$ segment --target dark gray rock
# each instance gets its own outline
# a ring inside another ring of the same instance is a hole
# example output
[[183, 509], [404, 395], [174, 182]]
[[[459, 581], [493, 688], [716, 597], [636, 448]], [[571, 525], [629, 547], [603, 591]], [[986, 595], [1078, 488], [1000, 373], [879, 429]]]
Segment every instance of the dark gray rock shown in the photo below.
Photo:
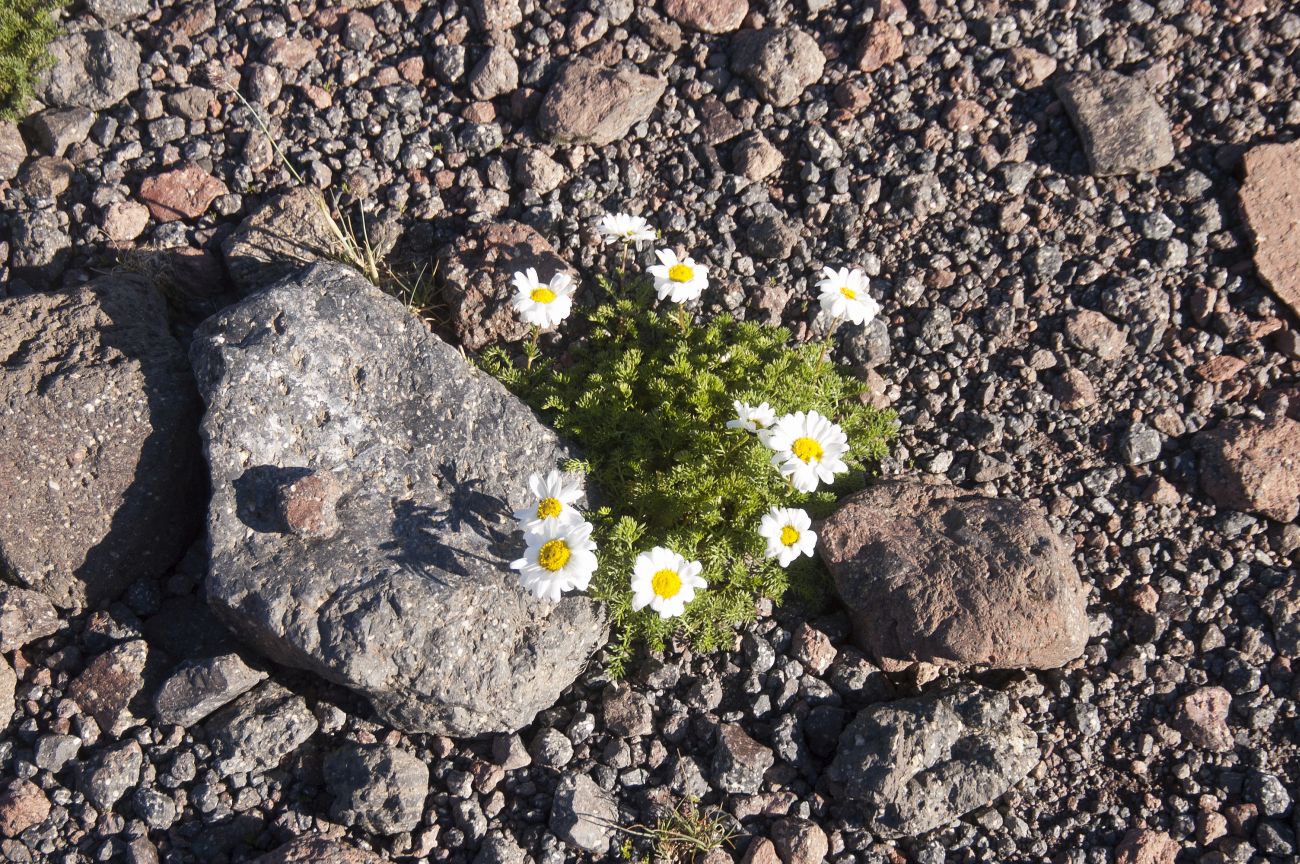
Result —
[[[29, 286], [27, 290], [36, 289], [45, 290], [57, 287], [70, 258], [72, 242], [65, 224], [54, 207], [31, 210], [21, 210], [13, 217], [12, 232], [13, 250], [10, 259], [13, 277]], [[60, 191], [46, 185], [46, 168], [49, 172], [48, 183], [61, 183], [64, 190], [72, 171], [71, 165], [64, 160], [43, 157], [28, 164], [21, 182], [31, 193], [53, 198]]]
[[42, 149], [50, 156], [62, 157], [69, 147], [85, 140], [95, 120], [95, 114], [90, 109], [77, 107], [66, 109], [50, 109], [35, 115], [29, 120], [28, 124]]
[[41, 736], [37, 741], [33, 756], [34, 763], [40, 768], [56, 775], [71, 761], [76, 758], [82, 745], [82, 740], [76, 736], [60, 734], [47, 734]]
[[81, 790], [91, 804], [101, 811], [110, 810], [119, 799], [139, 782], [141, 769], [144, 762], [143, 750], [135, 740], [127, 740], [112, 745], [99, 753], [91, 762], [82, 777]]
[[388, 864], [387, 859], [351, 844], [317, 835], [308, 835], [299, 837], [253, 860], [250, 864]]
[[488, 100], [511, 93], [518, 85], [519, 77], [518, 66], [511, 52], [501, 46], [493, 45], [486, 51], [469, 76], [469, 86], [471, 94], [478, 100]]
[[86, 288], [0, 300], [0, 356], [7, 357], [0, 390], [0, 560], [17, 581], [45, 594], [59, 607], [78, 609], [110, 599], [136, 579], [156, 577], [178, 560], [198, 530], [202, 508], [197, 429], [199, 402], [183, 352], [169, 331], [165, 303], [155, 289], [115, 275], [99, 279]]
[[530, 746], [529, 753], [532, 761], [546, 768], [558, 769], [568, 764], [573, 758], [573, 743], [564, 733], [556, 729], [544, 728], [537, 733]]
[[972, 685], [962, 685], [954, 689], [863, 709], [841, 735], [837, 753], [827, 773], [833, 795], [863, 816], [870, 831], [887, 837], [917, 835], [939, 827], [997, 799], [1031, 771], [1040, 759], [1037, 734], [1012, 715], [1006, 695]]
[[15, 694], [17, 679], [15, 672], [4, 658], [0, 656], [0, 734], [6, 731], [16, 709]]
[[150, 829], [166, 831], [177, 821], [178, 812], [175, 800], [165, 793], [153, 788], [143, 786], [138, 788], [132, 798], [132, 808]]
[[600, 856], [607, 854], [618, 824], [618, 808], [613, 796], [601, 788], [588, 776], [581, 774], [566, 774], [561, 779], [554, 795], [549, 825], [552, 832], [567, 844]]
[[375, 834], [386, 835], [413, 830], [420, 822], [429, 785], [429, 769], [420, 759], [399, 748], [383, 744], [350, 744], [328, 755], [324, 767], [325, 782], [333, 798], [330, 813], [332, 819], [345, 825], [358, 827]]
[[790, 225], [789, 218], [768, 213], [757, 216], [748, 226], [746, 236], [749, 250], [757, 257], [776, 260], [782, 260], [788, 258], [798, 240], [798, 234]]
[[0, 181], [8, 181], [14, 178], [28, 155], [27, 146], [16, 124], [8, 121], [0, 121]]
[[76, 107], [102, 110], [113, 106], [138, 88], [138, 71], [141, 59], [140, 49], [135, 41], [110, 30], [91, 30], [59, 37], [52, 42], [49, 49], [53, 62], [35, 88], [35, 95], [42, 102], [52, 107], [69, 108]]
[[0, 653], [8, 653], [58, 631], [62, 625], [57, 611], [47, 596], [38, 592], [14, 586], [0, 584]]
[[714, 784], [725, 792], [736, 794], [755, 794], [760, 791], [765, 773], [774, 764], [775, 758], [771, 749], [754, 740], [739, 725], [725, 724], [719, 728], [717, 746], [714, 752], [712, 771]]
[[113, 27], [138, 17], [146, 13], [149, 8], [149, 0], [86, 0], [85, 8], [93, 15], [106, 27]]
[[1173, 161], [1174, 150], [1168, 116], [1148, 91], [1135, 80], [1115, 72], [1103, 70], [1069, 76], [1056, 85], [1056, 91], [1080, 136], [1092, 173], [1099, 176], [1130, 174], [1158, 170]]
[[159, 722], [189, 727], [249, 690], [267, 677], [265, 672], [251, 668], [235, 652], [185, 664], [175, 671], [161, 686], [154, 697], [154, 711]]
[[1056, 668], [1081, 655], [1087, 640], [1086, 591], [1073, 564], [1070, 548], [1051, 528], [1042, 512], [1019, 500], [971, 495], [951, 486], [906, 479], [880, 482], [846, 499], [819, 531], [819, 550], [851, 615], [858, 643], [890, 672], [916, 660], [939, 665]]
[[[315, 672], [367, 696], [384, 719], [401, 729], [467, 736], [521, 728], [573, 681], [606, 634], [602, 612], [584, 596], [549, 604], [524, 592], [507, 564], [522, 550], [509, 513], [525, 504], [527, 476], [553, 467], [568, 453], [558, 439], [496, 381], [477, 371], [398, 302], [343, 266], [319, 263], [209, 320], [196, 333], [191, 355], [208, 409], [202, 428], [212, 473], [211, 560], [207, 589], [210, 604], [231, 627], [276, 661]], [[341, 531], [328, 539], [298, 537], [285, 529], [274, 506], [275, 489], [310, 469], [335, 473], [346, 490], [337, 507]]]
[[645, 75], [628, 68], [607, 68], [588, 58], [577, 57], [563, 67], [538, 108], [537, 127], [552, 140], [562, 143], [584, 142], [601, 147], [623, 138], [633, 126], [647, 120], [668, 85], [665, 79]]
[[272, 681], [266, 681], [211, 717], [205, 725], [217, 772], [223, 776], [239, 773], [258, 773], [273, 768], [315, 732], [318, 722], [303, 699]]
[[1143, 423], [1135, 422], [1126, 429], [1120, 440], [1120, 450], [1126, 464], [1133, 466], [1154, 462], [1159, 456], [1163, 445], [1163, 439], [1159, 431]]
[[1272, 590], [1266, 598], [1263, 606], [1271, 621], [1275, 641], [1279, 652], [1293, 660], [1300, 658], [1300, 576], [1292, 570], [1283, 584]]
[[825, 65], [825, 57], [815, 39], [801, 30], [791, 27], [767, 27], [762, 29], [742, 31], [733, 38], [730, 55], [731, 69], [749, 80], [762, 98], [776, 106], [783, 107], [794, 104], [808, 87], [820, 79]]

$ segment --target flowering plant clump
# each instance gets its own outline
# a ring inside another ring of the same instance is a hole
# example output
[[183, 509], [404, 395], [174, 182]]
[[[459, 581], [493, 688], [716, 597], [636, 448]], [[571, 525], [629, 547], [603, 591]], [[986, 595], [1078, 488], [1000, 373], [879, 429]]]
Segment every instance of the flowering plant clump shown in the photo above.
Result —
[[[482, 364], [584, 452], [586, 459], [563, 467], [586, 474], [595, 500], [585, 515], [593, 530], [571, 539], [564, 524], [532, 537], [542, 524], [561, 521], [580, 495], [557, 474], [533, 480], [537, 509], [515, 514], [530, 534], [524, 558], [514, 563], [525, 586], [573, 584], [607, 604], [617, 635], [611, 663], [617, 673], [639, 639], [658, 650], [677, 634], [702, 651], [730, 644], [732, 627], [753, 617], [757, 596], [779, 600], [789, 587], [817, 589], [826, 579], [814, 549], [813, 518], [827, 516], [840, 496], [862, 485], [895, 432], [895, 414], [868, 405], [863, 380], [825, 360], [822, 344], [794, 345], [787, 330], [721, 316], [699, 323], [673, 302], [694, 279], [704, 284], [706, 270], [688, 257], [656, 253], [660, 263], [641, 275], [621, 273], [619, 283], [597, 278], [608, 299], [579, 317], [578, 331], [564, 356], [520, 366], [500, 347], [485, 352]], [[559, 539], [577, 551], [594, 539], [594, 572], [586, 573], [591, 558], [539, 574], [546, 545]], [[870, 317], [837, 304], [825, 310], [834, 323]], [[845, 284], [869, 299], [860, 276], [844, 271]], [[671, 269], [685, 262], [692, 272], [674, 280]]]

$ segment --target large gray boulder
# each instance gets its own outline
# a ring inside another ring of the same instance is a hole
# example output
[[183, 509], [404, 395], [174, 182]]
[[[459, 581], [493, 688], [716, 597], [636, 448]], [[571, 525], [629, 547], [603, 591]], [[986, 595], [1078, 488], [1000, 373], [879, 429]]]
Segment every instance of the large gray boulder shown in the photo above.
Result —
[[[524, 592], [507, 564], [524, 549], [509, 513], [526, 505], [528, 474], [554, 467], [568, 452], [553, 433], [495, 380], [477, 371], [399, 303], [344, 266], [322, 263], [311, 266], [207, 321], [196, 333], [191, 356], [208, 410], [200, 428], [211, 468], [209, 603], [228, 625], [278, 662], [306, 669], [366, 695], [384, 720], [404, 730], [468, 736], [519, 729], [574, 680], [607, 634], [602, 610], [584, 596], [546, 603]], [[305, 476], [336, 478], [340, 497], [312, 495], [286, 502]], [[335, 524], [298, 511], [313, 501], [335, 510], [337, 533], [303, 532], [294, 526]]]
[[1067, 76], [1056, 85], [1056, 91], [1079, 134], [1092, 174], [1098, 176], [1133, 174], [1158, 170], [1171, 162], [1175, 154], [1168, 115], [1146, 88], [1137, 80], [1107, 69]]
[[1029, 773], [1040, 759], [1037, 735], [1012, 713], [1010, 700], [1003, 694], [972, 685], [961, 685], [953, 689], [870, 707], [861, 711], [840, 736], [837, 753], [827, 773], [832, 794], [850, 809], [858, 812], [872, 832], [886, 837], [913, 836], [938, 828], [997, 799]]
[[200, 528], [203, 501], [197, 430], [200, 405], [184, 353], [169, 331], [165, 301], [153, 288], [122, 277], [108, 275], [81, 289], [0, 299], [0, 557], [0, 566], [18, 583], [43, 593], [63, 609], [78, 610], [110, 600], [135, 579], [158, 576], [179, 559]]
[[561, 143], [588, 143], [594, 146], [605, 146], [625, 137], [632, 127], [648, 119], [667, 86], [666, 79], [645, 75], [626, 67], [608, 68], [587, 57], [575, 57], [562, 68], [540, 104], [537, 116], [537, 126], [551, 140]]
[[141, 53], [136, 42], [110, 30], [89, 30], [63, 36], [53, 41], [49, 49], [53, 61], [35, 88], [36, 97], [46, 105], [63, 108], [81, 107], [98, 111], [112, 107], [138, 88]]
[[851, 615], [858, 644], [890, 671], [918, 662], [957, 667], [1056, 668], [1081, 655], [1087, 642], [1086, 590], [1073, 564], [1070, 545], [1054, 532], [1041, 511], [1022, 501], [971, 494], [950, 485], [903, 479], [878, 483], [846, 499], [819, 532], [819, 550]]

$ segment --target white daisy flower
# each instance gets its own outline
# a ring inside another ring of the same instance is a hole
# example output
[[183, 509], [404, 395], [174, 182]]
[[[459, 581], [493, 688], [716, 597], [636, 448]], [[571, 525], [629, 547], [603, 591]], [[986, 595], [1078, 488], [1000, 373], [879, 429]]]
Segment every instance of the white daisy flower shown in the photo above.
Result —
[[545, 522], [556, 522], [560, 524], [569, 524], [582, 520], [582, 515], [574, 506], [583, 494], [581, 482], [556, 470], [551, 470], [544, 479], [538, 472], [531, 475], [527, 484], [536, 504], [514, 512], [514, 517], [526, 532], [536, 532]]
[[823, 277], [817, 284], [821, 290], [820, 301], [822, 310], [833, 319], [843, 319], [860, 326], [870, 323], [880, 311], [879, 304], [870, 296], [868, 278], [864, 272], [858, 269], [841, 268], [837, 270], [826, 266], [821, 273]]
[[624, 213], [606, 214], [601, 221], [598, 229], [606, 244], [617, 242], [632, 243], [639, 249], [642, 242], [653, 242], [655, 238], [655, 232], [645, 218]]
[[522, 272], [516, 272], [512, 280], [517, 292], [511, 302], [513, 307], [525, 323], [546, 329], [557, 325], [567, 317], [571, 310], [575, 286], [570, 276], [562, 272], [556, 273], [548, 283], [541, 282], [534, 267]]
[[567, 590], [586, 590], [597, 566], [596, 545], [591, 539], [592, 525], [584, 521], [564, 524], [552, 519], [545, 521], [537, 531], [525, 535], [527, 546], [523, 557], [512, 562], [510, 568], [520, 571], [520, 584], [537, 598], [558, 601]]
[[811, 529], [811, 519], [803, 509], [773, 507], [760, 520], [759, 533], [767, 542], [766, 556], [777, 559], [780, 566], [785, 567], [801, 555], [813, 556], [817, 536]]
[[847, 437], [840, 427], [815, 411], [788, 414], [777, 420], [763, 443], [774, 451], [771, 461], [799, 492], [813, 492], [820, 482], [832, 483], [835, 474], [846, 472], [848, 468], [842, 458], [848, 451]]
[[633, 592], [633, 609], [638, 611], [648, 606], [659, 614], [661, 620], [682, 615], [686, 605], [694, 599], [697, 589], [706, 589], [707, 583], [700, 575], [703, 565], [697, 561], [688, 561], [682, 556], [664, 547], [657, 547], [638, 555], [634, 563], [631, 585]]
[[667, 249], [661, 249], [654, 252], [661, 263], [650, 267], [648, 271], [654, 278], [655, 288], [661, 301], [666, 298], [676, 303], [684, 303], [698, 298], [708, 285], [707, 266], [696, 262], [688, 256], [679, 259], [674, 251]]
[[734, 399], [733, 405], [737, 415], [735, 419], [727, 421], [726, 427], [732, 429], [742, 429], [749, 432], [758, 432], [772, 425], [775, 420], [774, 409], [765, 401], [755, 407]]

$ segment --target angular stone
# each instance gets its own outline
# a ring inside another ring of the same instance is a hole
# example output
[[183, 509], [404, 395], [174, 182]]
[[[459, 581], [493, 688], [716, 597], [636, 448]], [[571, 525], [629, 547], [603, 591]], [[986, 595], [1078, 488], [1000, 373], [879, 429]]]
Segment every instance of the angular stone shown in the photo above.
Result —
[[0, 300], [0, 497], [0, 561], [20, 583], [45, 593], [60, 607], [78, 609], [110, 599], [134, 579], [155, 577], [179, 559], [198, 528], [202, 507], [197, 430], [199, 403], [184, 354], [169, 331], [165, 303], [156, 290], [119, 276], [108, 276], [76, 290]]
[[45, 594], [23, 588], [0, 584], [0, 653], [8, 653], [58, 631], [62, 624], [56, 609]]
[[772, 839], [780, 859], [785, 864], [821, 864], [829, 853], [829, 841], [824, 830], [811, 820], [794, 817], [788, 817], [777, 821], [772, 828]]
[[[527, 476], [553, 467], [569, 453], [529, 409], [431, 333], [421, 320], [345, 266], [319, 263], [208, 320], [196, 334], [191, 355], [208, 410], [202, 426], [211, 472], [209, 602], [227, 624], [276, 661], [314, 672], [367, 696], [385, 721], [405, 730], [467, 736], [521, 728], [573, 681], [605, 637], [603, 613], [588, 598], [574, 596], [553, 604], [530, 597], [507, 564], [523, 550], [509, 513], [525, 504]], [[309, 466], [339, 475], [346, 490], [337, 507], [341, 531], [329, 539], [301, 538], [286, 531], [274, 508], [273, 493], [285, 479], [305, 474]]]
[[1185, 739], [1195, 746], [1218, 752], [1226, 752], [1233, 749], [1234, 739], [1226, 720], [1231, 702], [1231, 694], [1222, 687], [1211, 686], [1200, 688], [1184, 697], [1180, 703], [1180, 708], [1175, 723]]
[[1262, 605], [1272, 624], [1275, 642], [1279, 653], [1294, 660], [1300, 657], [1300, 575], [1292, 570], [1284, 583], [1271, 591], [1266, 597]]
[[540, 104], [537, 116], [537, 127], [552, 140], [562, 143], [584, 142], [597, 146], [605, 146], [626, 136], [631, 127], [647, 120], [668, 85], [665, 79], [644, 75], [627, 68], [607, 68], [585, 57], [578, 57], [569, 61], [561, 70]]
[[485, 53], [469, 76], [470, 93], [477, 99], [488, 100], [511, 93], [518, 85], [519, 76], [517, 64], [512, 53], [503, 47], [494, 45]]
[[272, 681], [266, 681], [211, 717], [205, 725], [217, 771], [222, 777], [237, 773], [259, 773], [274, 768], [290, 753], [314, 734], [318, 726], [318, 722], [303, 699]]
[[1149, 829], [1135, 828], [1128, 831], [1115, 850], [1115, 864], [1173, 864], [1181, 850], [1180, 845], [1164, 832]]
[[429, 788], [429, 769], [423, 762], [405, 750], [385, 744], [350, 744], [327, 756], [324, 767], [326, 785], [333, 797], [329, 818], [345, 825], [359, 827], [371, 833], [387, 835], [413, 830], [420, 822]]
[[1240, 190], [1242, 209], [1254, 237], [1255, 247], [1254, 259], [1258, 273], [1284, 303], [1300, 316], [1300, 141], [1259, 145], [1246, 152], [1243, 158], [1245, 178]]
[[144, 757], [141, 747], [135, 740], [130, 739], [112, 745], [98, 754], [91, 762], [81, 778], [81, 790], [91, 804], [100, 811], [110, 811], [116, 802], [128, 791], [139, 783]]
[[732, 151], [734, 168], [737, 173], [752, 181], [756, 181], [764, 179], [778, 170], [783, 162], [783, 155], [760, 132], [754, 131], [738, 140]]
[[825, 64], [825, 57], [816, 41], [806, 33], [793, 27], [769, 27], [764, 29], [742, 31], [733, 38], [730, 59], [731, 70], [749, 79], [762, 98], [776, 106], [783, 107], [795, 104], [808, 86], [820, 80]]
[[222, 244], [222, 250], [230, 276], [242, 295], [250, 294], [297, 271], [302, 265], [331, 258], [337, 248], [321, 192], [305, 187], [296, 187], [265, 203], [243, 221]]
[[518, 0], [470, 0], [469, 5], [473, 18], [478, 27], [485, 31], [492, 32], [506, 31], [522, 23], [523, 13]]
[[33, 760], [38, 767], [53, 774], [59, 773], [66, 765], [77, 757], [83, 741], [74, 735], [47, 734], [40, 737], [35, 748]]
[[204, 214], [214, 199], [229, 192], [224, 182], [213, 176], [196, 164], [189, 163], [180, 168], [145, 178], [140, 187], [140, 198], [148, 207], [154, 219], [163, 223], [183, 219], [195, 219]]
[[119, 201], [111, 204], [106, 208], [103, 223], [104, 231], [111, 242], [118, 246], [125, 246], [140, 236], [147, 226], [151, 215], [148, 207], [133, 201]]
[[516, 222], [484, 223], [471, 229], [439, 253], [437, 274], [450, 325], [459, 342], [468, 350], [477, 352], [490, 345], [524, 339], [531, 331], [509, 304], [516, 290], [512, 286], [513, 273], [533, 268], [542, 280], [549, 280], [556, 272], [565, 272], [577, 280], [577, 274], [558, 254], [548, 240], [530, 226]]
[[297, 838], [253, 860], [252, 864], [386, 864], [387, 860], [373, 853], [343, 842], [318, 836], [306, 836]]
[[653, 729], [653, 715], [651, 703], [644, 695], [628, 686], [612, 685], [606, 688], [602, 703], [602, 715], [605, 726], [612, 734], [625, 738], [634, 738], [650, 734]]
[[1064, 330], [1066, 341], [1073, 346], [1105, 360], [1116, 359], [1127, 349], [1127, 340], [1123, 330], [1109, 318], [1103, 314], [1093, 310], [1083, 309], [1072, 312], [1065, 321]]
[[858, 70], [867, 73], [871, 73], [895, 62], [903, 56], [903, 34], [894, 24], [878, 19], [870, 24], [860, 46], [857, 62]]
[[138, 17], [146, 13], [150, 5], [148, 0], [86, 0], [85, 8], [93, 15], [106, 27], [113, 27]]
[[85, 140], [95, 120], [95, 113], [86, 108], [49, 109], [33, 116], [28, 123], [42, 149], [51, 156], [62, 157], [69, 147]]
[[971, 495], [946, 484], [934, 485], [906, 479], [880, 482], [846, 499], [821, 529], [819, 547], [853, 620], [856, 642], [888, 668], [915, 662], [963, 667], [1056, 668], [1081, 655], [1087, 640], [1086, 591], [1075, 569], [1068, 544], [1053, 531], [1040, 511], [1018, 500]]
[[175, 671], [161, 686], [154, 697], [154, 711], [159, 722], [187, 727], [199, 721], [249, 690], [268, 676], [265, 672], [250, 667], [234, 652], [185, 664]]
[[716, 34], [732, 32], [739, 28], [749, 10], [748, 0], [665, 0], [664, 7], [665, 15], [682, 25], [701, 32]]
[[313, 471], [281, 485], [276, 491], [276, 511], [288, 531], [298, 536], [323, 538], [333, 536], [339, 529], [340, 525], [335, 508], [343, 491], [342, 485], [334, 475], [327, 472]]
[[953, 689], [870, 707], [861, 711], [840, 736], [838, 750], [826, 773], [834, 796], [859, 810], [869, 830], [883, 837], [912, 836], [938, 828], [1000, 797], [1034, 768], [1040, 757], [1036, 733], [1011, 714], [1009, 699], [1003, 694], [965, 683]]
[[[57, 286], [71, 256], [71, 242], [66, 225], [59, 217], [58, 211], [52, 206], [33, 210], [22, 210], [13, 216], [10, 265], [13, 277], [37, 289], [48, 290]], [[57, 173], [57, 167], [49, 163], [67, 161], [41, 157], [28, 165], [24, 173], [37, 173], [37, 166], [47, 165]], [[59, 194], [52, 189], [34, 188], [23, 179], [29, 193], [39, 195], [46, 191]], [[24, 293], [9, 286], [9, 293]]]
[[93, 30], [63, 36], [53, 41], [48, 49], [53, 62], [37, 84], [34, 95], [47, 106], [63, 108], [80, 107], [98, 111], [112, 107], [138, 88], [138, 74], [141, 58], [140, 49], [135, 41], [110, 30]]
[[130, 710], [130, 703], [141, 690], [144, 683], [143, 678], [148, 660], [148, 645], [143, 639], [134, 639], [123, 643], [96, 657], [68, 686], [68, 696], [86, 713], [93, 717], [102, 731], [115, 737], [139, 721]]
[[1056, 85], [1056, 93], [1064, 105], [1080, 137], [1092, 174], [1099, 176], [1131, 174], [1158, 170], [1171, 162], [1175, 156], [1168, 116], [1150, 93], [1136, 80], [1115, 72], [1103, 71], [1072, 74]]
[[1259, 514], [1282, 523], [1294, 521], [1300, 513], [1300, 423], [1280, 414], [1264, 419], [1242, 418], [1225, 421], [1213, 429], [1199, 433], [1192, 442], [1200, 461], [1200, 486], [1219, 506]]
[[16, 673], [4, 658], [0, 656], [0, 735], [6, 731], [13, 717], [16, 707], [15, 693], [17, 684]]
[[598, 856], [607, 854], [618, 823], [618, 806], [612, 795], [601, 788], [588, 775], [567, 773], [562, 776], [555, 792], [549, 824], [551, 832], [570, 845]]
[[753, 795], [761, 790], [764, 774], [775, 763], [772, 750], [750, 737], [738, 724], [724, 724], [719, 728], [717, 746], [714, 752], [712, 771], [714, 784], [726, 793]]
[[20, 168], [27, 157], [27, 147], [16, 124], [8, 121], [0, 121], [0, 182], [6, 182], [16, 177]]
[[0, 834], [8, 838], [14, 838], [31, 827], [43, 823], [48, 816], [51, 808], [50, 803], [45, 793], [40, 787], [28, 780], [16, 779], [11, 781], [0, 797]]

